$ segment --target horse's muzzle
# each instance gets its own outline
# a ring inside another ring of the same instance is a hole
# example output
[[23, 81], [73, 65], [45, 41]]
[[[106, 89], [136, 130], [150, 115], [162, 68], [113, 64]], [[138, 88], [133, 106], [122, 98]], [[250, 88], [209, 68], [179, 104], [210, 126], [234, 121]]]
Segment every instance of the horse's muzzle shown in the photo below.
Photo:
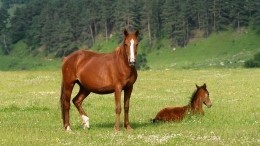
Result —
[[129, 62], [129, 66], [134, 67], [136, 62]]
[[128, 60], [129, 66], [133, 67], [133, 65], [134, 67], [136, 63], [136, 59], [133, 58]]
[[212, 105], [211, 101], [210, 103], [209, 103], [204, 102], [204, 103], [209, 109]]

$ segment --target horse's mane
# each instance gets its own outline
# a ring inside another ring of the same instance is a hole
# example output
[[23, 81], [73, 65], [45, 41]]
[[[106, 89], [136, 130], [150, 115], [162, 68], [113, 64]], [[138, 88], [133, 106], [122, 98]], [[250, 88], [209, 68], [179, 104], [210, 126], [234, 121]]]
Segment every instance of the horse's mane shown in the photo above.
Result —
[[192, 94], [190, 98], [190, 100], [189, 104], [193, 103], [196, 98], [196, 96], [195, 96], [201, 88], [200, 86], [200, 88], [196, 88], [196, 89]]
[[117, 47], [114, 51], [116, 54], [121, 54], [122, 52], [123, 44], [121, 44], [121, 45]]
[[115, 50], [115, 52], [119, 52], [120, 51], [120, 47], [122, 46], [118, 46]]

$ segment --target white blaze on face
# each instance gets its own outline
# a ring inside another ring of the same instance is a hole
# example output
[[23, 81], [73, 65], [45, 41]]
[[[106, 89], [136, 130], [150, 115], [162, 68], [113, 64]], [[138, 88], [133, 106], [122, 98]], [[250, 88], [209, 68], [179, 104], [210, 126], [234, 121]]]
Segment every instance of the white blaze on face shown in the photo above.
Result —
[[132, 38], [130, 41], [130, 62], [135, 62], [135, 58], [134, 49], [134, 41]]

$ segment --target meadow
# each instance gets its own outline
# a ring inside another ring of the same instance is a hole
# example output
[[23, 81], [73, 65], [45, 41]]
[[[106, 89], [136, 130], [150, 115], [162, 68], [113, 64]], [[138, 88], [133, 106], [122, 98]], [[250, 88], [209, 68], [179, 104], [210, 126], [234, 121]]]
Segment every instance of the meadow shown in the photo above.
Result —
[[[171, 69], [140, 71], [138, 72], [139, 76], [134, 88], [130, 104], [130, 122], [134, 130], [130, 132], [123, 129], [123, 112], [121, 115], [121, 132], [115, 133], [113, 128], [115, 120], [114, 106], [114, 99], [113, 94], [105, 95], [90, 94], [88, 98], [84, 101], [83, 106], [90, 118], [90, 130], [83, 130], [81, 126], [81, 120], [74, 105], [71, 106], [71, 124], [72, 132], [65, 132], [62, 126], [59, 101], [61, 72], [59, 70], [49, 71], [0, 71], [0, 131], [0, 145], [260, 145], [260, 77], [259, 79], [260, 69], [218, 69], [214, 68], [204, 69]], [[159, 110], [167, 106], [185, 105], [189, 102], [189, 98], [195, 89], [195, 82], [199, 85], [206, 83], [210, 94], [210, 98], [213, 103], [211, 108], [204, 107], [205, 115], [188, 118], [181, 122], [177, 123], [151, 123], [150, 119], [154, 117]], [[78, 87], [76, 86], [73, 94], [76, 94]]]

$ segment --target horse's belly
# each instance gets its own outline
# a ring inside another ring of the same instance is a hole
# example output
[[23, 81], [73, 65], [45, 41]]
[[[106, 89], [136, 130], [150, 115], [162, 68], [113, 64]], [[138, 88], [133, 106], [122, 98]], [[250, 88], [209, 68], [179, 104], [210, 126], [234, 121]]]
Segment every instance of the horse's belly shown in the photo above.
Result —
[[114, 89], [102, 88], [98, 89], [92, 89], [91, 92], [98, 94], [109, 94], [114, 92]]
[[81, 86], [82, 84], [84, 88], [91, 92], [93, 92], [99, 94], [106, 94], [113, 93], [114, 91], [114, 86], [112, 84], [106, 83], [105, 83], [101, 80], [98, 82], [81, 82]]

